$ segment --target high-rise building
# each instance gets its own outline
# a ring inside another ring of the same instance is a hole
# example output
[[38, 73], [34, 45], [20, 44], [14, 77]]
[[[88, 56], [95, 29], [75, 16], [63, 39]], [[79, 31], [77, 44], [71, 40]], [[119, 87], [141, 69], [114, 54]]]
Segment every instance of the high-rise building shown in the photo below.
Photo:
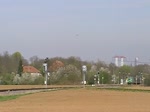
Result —
[[116, 56], [114, 57], [115, 61], [115, 65], [118, 67], [125, 65], [124, 64], [125, 58], [127, 57], [121, 56]]
[[139, 65], [138, 64], [139, 58], [137, 56], [135, 59], [135, 66]]
[[115, 64], [118, 68], [119, 64], [119, 56], [115, 56], [114, 58], [115, 60]]

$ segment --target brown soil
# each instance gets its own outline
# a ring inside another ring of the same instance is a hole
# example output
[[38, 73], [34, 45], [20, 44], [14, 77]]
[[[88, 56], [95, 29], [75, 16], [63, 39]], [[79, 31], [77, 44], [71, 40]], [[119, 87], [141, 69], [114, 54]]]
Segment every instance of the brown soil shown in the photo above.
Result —
[[37, 93], [24, 96], [14, 100], [2, 102], [0, 102], [0, 111], [3, 112], [150, 112], [150, 105], [149, 107], [150, 101], [150, 93], [134, 92], [113, 91], [108, 90], [80, 89], [71, 89], [69, 90], [64, 90], [45, 92]]

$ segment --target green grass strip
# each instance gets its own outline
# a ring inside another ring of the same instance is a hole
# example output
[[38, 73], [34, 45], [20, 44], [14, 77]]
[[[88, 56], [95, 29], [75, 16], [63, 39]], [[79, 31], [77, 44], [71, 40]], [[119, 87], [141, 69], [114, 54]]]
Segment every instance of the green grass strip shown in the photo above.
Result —
[[150, 91], [150, 90], [138, 89], [134, 89], [122, 88], [100, 88], [98, 89], [111, 90], [119, 91], [130, 92], [145, 92], [149, 93]]
[[11, 95], [9, 96], [0, 96], [0, 102], [5, 101], [16, 99], [20, 97], [21, 96], [23, 95]]
[[0, 96], [0, 102], [4, 101], [13, 100], [18, 98], [22, 96], [33, 94], [35, 93], [25, 93], [27, 94], [22, 94], [12, 95]]

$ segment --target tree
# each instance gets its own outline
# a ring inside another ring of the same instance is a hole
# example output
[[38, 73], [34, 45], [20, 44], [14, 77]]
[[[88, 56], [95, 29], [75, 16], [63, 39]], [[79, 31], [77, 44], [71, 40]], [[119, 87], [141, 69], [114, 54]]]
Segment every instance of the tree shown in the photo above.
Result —
[[19, 62], [22, 58], [22, 56], [20, 52], [16, 52], [11, 55], [12, 63], [13, 71], [11, 71], [16, 73], [17, 71]]
[[56, 60], [49, 68], [50, 71], [53, 72], [57, 71], [59, 68], [64, 67], [64, 64], [60, 61]]
[[38, 58], [38, 56], [34, 56], [29, 59], [30, 61], [30, 65], [31, 65], [37, 68], [37, 69], [41, 69], [41, 65], [43, 64], [43, 60]]
[[108, 66], [103, 62], [99, 60], [96, 62], [97, 69], [98, 71], [101, 67], [105, 68]]
[[117, 68], [114, 63], [110, 63], [109, 66], [110, 74], [113, 75], [114, 75], [117, 69]]
[[3, 56], [1, 58], [1, 69], [2, 67], [1, 72], [4, 73], [11, 73], [13, 69], [11, 56], [10, 56], [8, 52], [4, 52]]
[[81, 74], [80, 70], [78, 70], [76, 66], [72, 65], [67, 65], [66, 67], [62, 67], [57, 70], [58, 71], [52, 72], [50, 79], [51, 79], [51, 83], [60, 84], [80, 84], [81, 82]]
[[81, 63], [81, 59], [78, 57], [70, 56], [72, 57], [67, 58], [66, 62], [67, 60], [67, 64], [71, 64], [75, 66], [79, 69], [81, 69], [82, 65]]
[[22, 59], [20, 59], [18, 69], [18, 73], [21, 77], [22, 76], [23, 68]]
[[7, 85], [12, 85], [13, 84], [14, 74], [10, 74], [6, 73], [5, 74], [1, 74], [0, 80], [0, 84]]
[[12, 54], [12, 57], [14, 61], [19, 62], [20, 60], [21, 58], [22, 60], [22, 56], [20, 52], [16, 52]]
[[104, 68], [102, 66], [99, 72], [100, 84], [110, 84], [111, 83], [112, 75], [111, 76], [110, 72], [108, 68]]

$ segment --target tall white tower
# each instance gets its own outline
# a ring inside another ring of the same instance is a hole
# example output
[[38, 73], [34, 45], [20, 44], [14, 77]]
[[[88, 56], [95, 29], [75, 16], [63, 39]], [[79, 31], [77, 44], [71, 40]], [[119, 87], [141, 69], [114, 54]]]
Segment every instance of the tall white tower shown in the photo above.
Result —
[[115, 61], [115, 64], [118, 68], [119, 64], [119, 57], [117, 56], [114, 57]]
[[116, 56], [114, 57], [115, 61], [115, 65], [118, 67], [125, 65], [124, 64], [125, 58], [127, 57], [121, 56]]
[[124, 66], [124, 59], [127, 57], [121, 56], [120, 56], [120, 66]]
[[137, 56], [135, 59], [135, 66], [139, 65], [138, 64], [139, 58]]

